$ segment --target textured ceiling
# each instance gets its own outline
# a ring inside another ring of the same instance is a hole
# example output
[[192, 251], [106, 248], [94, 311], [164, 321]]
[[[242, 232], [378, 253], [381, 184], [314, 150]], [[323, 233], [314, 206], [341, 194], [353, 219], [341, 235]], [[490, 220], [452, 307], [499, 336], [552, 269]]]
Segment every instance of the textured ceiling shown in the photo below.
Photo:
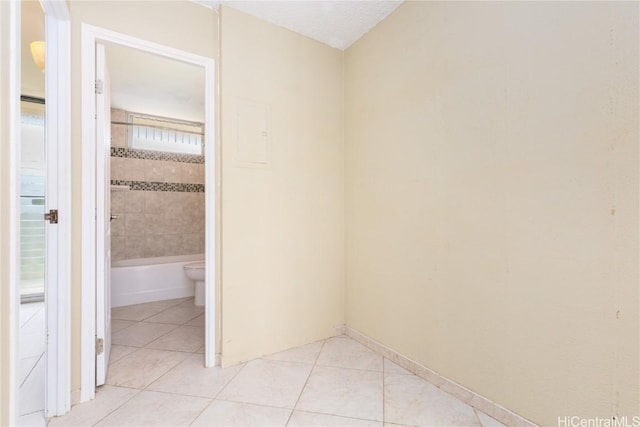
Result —
[[[345, 0], [341, 1], [317, 0], [281, 1], [250, 1], [235, 0], [231, 1], [222, 1], [224, 5], [235, 9], [316, 40], [338, 49], [345, 50], [402, 4], [402, 0]], [[212, 7], [219, 7], [220, 1], [208, 0], [200, 0], [197, 2]]]

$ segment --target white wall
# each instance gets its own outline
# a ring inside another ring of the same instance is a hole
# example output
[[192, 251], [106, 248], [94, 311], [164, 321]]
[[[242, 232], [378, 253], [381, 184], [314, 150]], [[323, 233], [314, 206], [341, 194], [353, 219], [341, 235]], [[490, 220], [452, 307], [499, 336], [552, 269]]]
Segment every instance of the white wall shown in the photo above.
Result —
[[639, 414], [638, 205], [638, 3], [604, 2], [407, 2], [345, 52], [346, 98], [347, 324], [449, 378], [542, 425], [556, 425], [558, 416], [608, 417]]

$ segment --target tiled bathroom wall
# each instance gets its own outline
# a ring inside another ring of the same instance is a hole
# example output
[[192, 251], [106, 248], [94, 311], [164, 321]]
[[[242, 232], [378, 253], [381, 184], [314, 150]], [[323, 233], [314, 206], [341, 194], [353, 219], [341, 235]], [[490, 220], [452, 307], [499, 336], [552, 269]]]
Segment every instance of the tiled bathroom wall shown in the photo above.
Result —
[[[112, 124], [111, 175], [111, 213], [118, 218], [112, 219], [112, 261], [142, 258], [183, 255], [204, 253], [205, 215], [204, 171], [204, 157], [200, 156], [133, 149], [128, 148], [128, 126]], [[112, 121], [126, 121], [126, 112], [122, 110], [112, 109]], [[132, 190], [122, 191], [121, 186], [127, 186]]]

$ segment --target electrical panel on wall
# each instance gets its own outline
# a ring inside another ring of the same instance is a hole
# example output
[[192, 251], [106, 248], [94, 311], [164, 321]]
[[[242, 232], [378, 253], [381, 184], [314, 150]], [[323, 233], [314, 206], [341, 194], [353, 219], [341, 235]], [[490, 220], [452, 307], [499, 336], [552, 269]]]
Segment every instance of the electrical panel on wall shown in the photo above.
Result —
[[235, 166], [254, 167], [269, 167], [270, 160], [271, 128], [271, 121], [270, 106], [266, 104], [261, 104], [243, 100], [237, 100], [235, 104], [233, 125], [234, 159]]

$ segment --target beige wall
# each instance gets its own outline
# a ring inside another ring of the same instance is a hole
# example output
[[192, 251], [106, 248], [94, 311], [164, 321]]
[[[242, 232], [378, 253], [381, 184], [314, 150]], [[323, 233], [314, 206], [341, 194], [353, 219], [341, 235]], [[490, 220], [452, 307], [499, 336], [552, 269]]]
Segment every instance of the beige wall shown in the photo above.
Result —
[[[540, 424], [556, 424], [558, 415], [602, 416], [638, 414], [638, 346], [638, 4], [632, 3], [468, 3], [407, 2], [344, 54], [318, 43], [225, 7], [222, 11], [222, 234], [223, 364], [229, 364], [330, 336], [334, 326], [345, 322], [345, 210], [346, 206], [346, 323], [364, 333], [473, 390]], [[210, 57], [218, 56], [217, 13], [190, 2], [100, 2], [71, 1], [72, 24], [73, 210], [72, 391], [80, 385], [81, 159], [80, 22], [88, 23]], [[238, 99], [271, 106], [271, 157], [268, 167], [246, 168], [234, 162], [234, 111]], [[6, 414], [7, 303], [4, 287], [0, 288], [0, 413]], [[6, 156], [0, 156], [0, 201], [7, 202]], [[0, 246], [0, 281], [6, 283], [8, 250]], [[2, 49], [7, 36], [4, 2], [0, 2]], [[8, 231], [5, 211], [0, 216], [0, 237]], [[6, 61], [2, 61], [0, 88], [5, 89]], [[6, 112], [0, 103], [0, 129], [5, 129]]]
[[81, 242], [81, 166], [82, 162], [81, 119], [81, 66], [80, 59], [81, 37], [81, 23], [86, 23], [208, 57], [217, 57], [218, 43], [217, 12], [189, 1], [165, 1], [159, 6], [156, 2], [136, 1], [73, 1], [69, 2], [72, 21], [72, 188], [73, 195], [72, 204], [73, 217], [72, 242], [73, 257], [72, 262], [73, 283], [72, 287], [72, 391], [76, 392], [80, 386], [80, 335], [81, 267], [82, 263]]
[[347, 324], [453, 380], [539, 424], [556, 425], [558, 416], [639, 415], [638, 204], [638, 3], [532, 2], [408, 2], [350, 48], [345, 55], [346, 140]]
[[[333, 327], [344, 322], [344, 277], [343, 108], [343, 52], [223, 6], [221, 11], [222, 195], [222, 328], [223, 365], [230, 364], [327, 337], [334, 333]], [[245, 167], [234, 162], [235, 145], [233, 127], [236, 105], [240, 100], [271, 106], [271, 159], [267, 167]]]

